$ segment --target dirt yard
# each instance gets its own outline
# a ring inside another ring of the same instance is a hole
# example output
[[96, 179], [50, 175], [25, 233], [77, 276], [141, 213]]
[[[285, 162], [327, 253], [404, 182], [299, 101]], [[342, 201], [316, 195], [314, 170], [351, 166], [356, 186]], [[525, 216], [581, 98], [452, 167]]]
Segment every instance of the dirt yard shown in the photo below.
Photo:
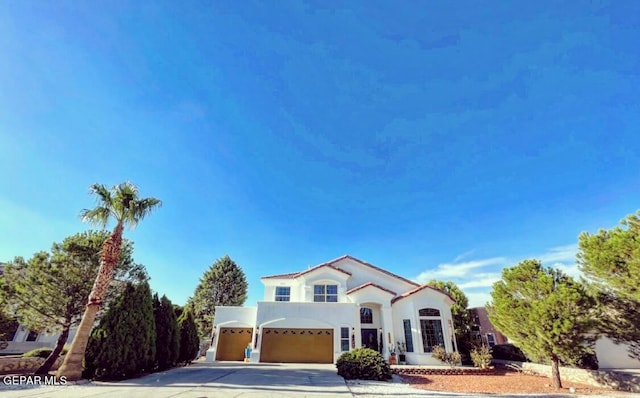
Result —
[[559, 390], [553, 388], [551, 378], [501, 370], [497, 370], [495, 375], [435, 375], [413, 376], [401, 376], [405, 381], [415, 387], [428, 390], [464, 393], [485, 393], [508, 394], [570, 394], [570, 387], [575, 388], [577, 394], [605, 394], [609, 396], [631, 397], [635, 394], [616, 391], [611, 389], [600, 388], [568, 381], [563, 381], [563, 388]]

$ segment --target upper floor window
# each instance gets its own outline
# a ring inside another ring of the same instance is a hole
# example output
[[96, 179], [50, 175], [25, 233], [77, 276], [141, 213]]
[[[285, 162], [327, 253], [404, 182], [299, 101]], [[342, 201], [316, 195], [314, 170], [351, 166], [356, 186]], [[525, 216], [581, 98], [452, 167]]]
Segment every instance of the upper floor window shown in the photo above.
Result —
[[275, 301], [290, 301], [290, 287], [282, 287], [278, 286], [280, 287], [276, 287], [275, 296]]
[[338, 302], [338, 289], [337, 285], [314, 285], [314, 302]]
[[370, 308], [366, 307], [362, 307], [360, 310], [360, 322], [363, 324], [372, 324], [373, 322], [373, 310]]

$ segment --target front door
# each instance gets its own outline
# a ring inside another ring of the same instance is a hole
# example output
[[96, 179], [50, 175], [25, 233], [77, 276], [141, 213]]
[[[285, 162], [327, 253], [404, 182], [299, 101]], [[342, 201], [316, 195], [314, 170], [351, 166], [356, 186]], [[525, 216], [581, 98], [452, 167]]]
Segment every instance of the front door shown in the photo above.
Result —
[[362, 343], [363, 347], [369, 348], [379, 352], [378, 337], [378, 329], [361, 329], [361, 333]]

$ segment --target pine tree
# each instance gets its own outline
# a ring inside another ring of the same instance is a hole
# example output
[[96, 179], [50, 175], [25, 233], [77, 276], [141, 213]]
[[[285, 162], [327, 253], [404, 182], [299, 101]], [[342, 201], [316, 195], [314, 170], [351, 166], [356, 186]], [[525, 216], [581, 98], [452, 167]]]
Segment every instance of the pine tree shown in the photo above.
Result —
[[85, 358], [85, 377], [106, 380], [116, 380], [128, 378], [153, 369], [156, 348], [155, 337], [155, 325], [151, 292], [147, 281], [136, 285], [127, 282], [123, 292], [110, 307], [98, 326], [92, 331], [86, 351]]
[[503, 269], [502, 280], [495, 283], [491, 294], [493, 301], [487, 308], [491, 323], [525, 352], [531, 359], [551, 362], [553, 383], [556, 388], [562, 388], [559, 370], [559, 362], [573, 363], [584, 353], [591, 353], [594, 340], [589, 334], [592, 330], [591, 311], [594, 302], [583, 286], [561, 272], [550, 268], [545, 269], [539, 260], [526, 260], [514, 267]]
[[172, 303], [164, 294], [160, 300], [155, 293], [153, 302], [155, 323], [156, 327], [156, 368], [159, 370], [164, 370], [172, 367], [176, 365], [179, 357], [179, 351], [180, 337], [177, 319]]
[[622, 227], [617, 227], [610, 230], [601, 230], [596, 234], [582, 233], [579, 238], [579, 245], [578, 262], [580, 269], [588, 279], [598, 298], [600, 312], [598, 325], [599, 329], [618, 343], [627, 343], [629, 347], [629, 356], [640, 359], [640, 213], [636, 215], [630, 215], [621, 222]]
[[178, 358], [178, 362], [191, 363], [198, 353], [199, 349], [199, 341], [196, 324], [195, 324], [193, 316], [189, 310], [184, 310], [178, 320], [178, 322], [180, 333], [180, 345], [179, 343], [180, 354]]
[[198, 333], [201, 339], [205, 339], [209, 337], [212, 332], [213, 320], [215, 313], [215, 306], [220, 306], [224, 305], [233, 306], [242, 306], [246, 300], [247, 294], [247, 284], [245, 275], [241, 268], [227, 255], [215, 261], [212, 265], [203, 275], [198, 286], [195, 289], [194, 297], [189, 300], [188, 307], [193, 311], [193, 315], [198, 328]]
[[[39, 252], [28, 260], [18, 257], [6, 265], [3, 276], [0, 280], [0, 302], [14, 312], [18, 321], [31, 330], [46, 330], [61, 333], [52, 352], [36, 373], [47, 374], [64, 347], [71, 328], [78, 325], [100, 265], [100, 251], [109, 234], [103, 231], [88, 231], [65, 238], [62, 243], [53, 243], [51, 253]], [[144, 266], [134, 263], [132, 256], [133, 252], [133, 245], [129, 240], [124, 240], [116, 268], [115, 277], [107, 299], [108, 303], [118, 293], [120, 284], [124, 280], [140, 281], [147, 278]]]

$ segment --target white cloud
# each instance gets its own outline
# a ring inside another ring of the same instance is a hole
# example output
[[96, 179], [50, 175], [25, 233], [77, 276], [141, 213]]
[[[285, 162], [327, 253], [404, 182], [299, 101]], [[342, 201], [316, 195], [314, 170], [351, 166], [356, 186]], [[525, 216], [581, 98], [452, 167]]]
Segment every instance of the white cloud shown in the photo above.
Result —
[[468, 307], [471, 308], [477, 307], [481, 307], [485, 306], [489, 302], [491, 302], [491, 297], [488, 291], [486, 292], [473, 292], [469, 293], [465, 292], [468, 299]]
[[493, 258], [456, 263], [446, 263], [438, 265], [435, 270], [428, 270], [423, 272], [416, 277], [416, 280], [421, 283], [427, 282], [432, 279], [444, 279], [457, 278], [472, 277], [475, 275], [469, 272], [475, 269], [495, 265], [505, 264], [508, 260], [502, 256]]
[[579, 277], [584, 276], [580, 270], [578, 269], [578, 265], [575, 263], [573, 264], [555, 263], [551, 265], [549, 265], [553, 268], [559, 269], [560, 270], [564, 273], [576, 279], [581, 278]]
[[[501, 279], [502, 268], [515, 266], [524, 259], [538, 259], [546, 266], [556, 268], [577, 279], [581, 274], [575, 260], [578, 249], [578, 244], [569, 244], [550, 248], [544, 252], [536, 255], [505, 257], [495, 257], [483, 259], [469, 259], [473, 251], [466, 252], [458, 256], [450, 263], [443, 263], [432, 269], [428, 269], [418, 275], [415, 280], [422, 284], [432, 279], [441, 280], [453, 280], [469, 299], [469, 307], [483, 306], [491, 300], [490, 292], [493, 284]], [[466, 257], [467, 261], [459, 262]]]
[[501, 279], [501, 273], [485, 273], [483, 274], [478, 274], [471, 280], [457, 284], [460, 289], [483, 288], [492, 288], [493, 284]]
[[469, 256], [475, 252], [475, 250], [471, 250], [466, 252], [465, 252], [457, 256], [453, 261], [455, 263], [456, 263]]
[[578, 244], [570, 244], [572, 245], [567, 245], [555, 247], [550, 249], [545, 253], [533, 257], [538, 259], [544, 263], [556, 263], [575, 262], [576, 254], [578, 250]]

